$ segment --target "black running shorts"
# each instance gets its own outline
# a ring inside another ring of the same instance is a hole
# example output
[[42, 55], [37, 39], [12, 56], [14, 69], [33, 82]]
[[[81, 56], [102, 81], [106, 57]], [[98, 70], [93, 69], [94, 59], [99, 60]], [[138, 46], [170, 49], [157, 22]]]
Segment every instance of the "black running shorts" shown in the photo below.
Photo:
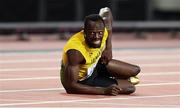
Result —
[[82, 81], [78, 81], [78, 83], [84, 84], [92, 86], [107, 87], [113, 84], [118, 84], [116, 80], [111, 77], [110, 76], [107, 70], [105, 65], [104, 65], [99, 62], [96, 67], [92, 75], [86, 79]]

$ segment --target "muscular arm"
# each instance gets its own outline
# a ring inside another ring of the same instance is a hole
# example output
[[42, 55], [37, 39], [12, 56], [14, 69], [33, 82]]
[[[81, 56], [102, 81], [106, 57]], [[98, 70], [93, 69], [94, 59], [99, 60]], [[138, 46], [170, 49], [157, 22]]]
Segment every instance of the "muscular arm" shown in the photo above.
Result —
[[111, 38], [112, 36], [112, 27], [113, 17], [110, 9], [108, 8], [106, 8], [105, 12], [100, 16], [102, 16], [105, 23], [105, 25], [108, 31], [108, 37], [106, 45], [107, 45], [106, 48], [107, 49], [111, 49], [112, 50]]
[[110, 9], [106, 7], [107, 8], [103, 8], [101, 9], [99, 15], [100, 13], [100, 15], [103, 19], [105, 23], [105, 25], [108, 31], [108, 37], [106, 41], [106, 48], [103, 53], [102, 56], [101, 61], [102, 59], [102, 63], [107, 64], [112, 58], [112, 45], [111, 41], [112, 35], [112, 27], [113, 17]]
[[79, 66], [79, 65], [84, 63], [85, 62], [84, 58], [80, 52], [76, 50], [70, 50], [67, 52], [68, 62], [65, 66], [65, 71], [63, 76], [62, 74], [62, 83], [64, 87], [65, 88], [67, 93], [74, 94], [97, 94], [114, 95], [118, 95], [118, 94], [120, 90], [118, 86], [116, 85], [112, 85], [108, 87], [95, 87], [86, 85], [79, 83], [78, 82]]
[[81, 64], [85, 61], [84, 58], [80, 52], [76, 50], [70, 50], [67, 52], [68, 62], [66, 66], [65, 64], [65, 70], [64, 75], [63, 79], [64, 78], [62, 82], [67, 92], [67, 93], [78, 94], [105, 94], [104, 89], [105, 88], [99, 87], [94, 87], [86, 85], [85, 85], [78, 83], [79, 66]]

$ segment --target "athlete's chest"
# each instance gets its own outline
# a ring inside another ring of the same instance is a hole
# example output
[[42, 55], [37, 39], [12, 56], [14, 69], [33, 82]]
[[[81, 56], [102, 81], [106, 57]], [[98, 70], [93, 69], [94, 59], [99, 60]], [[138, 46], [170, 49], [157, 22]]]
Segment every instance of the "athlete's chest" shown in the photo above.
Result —
[[99, 57], [100, 58], [102, 53], [101, 49], [90, 49], [86, 51], [88, 52], [87, 53], [89, 58], [89, 63], [95, 63], [98, 59], [99, 61]]

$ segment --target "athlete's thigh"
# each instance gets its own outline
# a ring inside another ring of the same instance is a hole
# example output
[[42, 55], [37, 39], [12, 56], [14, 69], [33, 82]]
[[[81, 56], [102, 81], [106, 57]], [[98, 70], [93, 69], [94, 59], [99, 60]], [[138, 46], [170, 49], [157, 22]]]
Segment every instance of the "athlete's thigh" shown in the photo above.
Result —
[[140, 71], [140, 68], [138, 66], [134, 65], [121, 61], [113, 59], [108, 63], [108, 65], [106, 67], [110, 75], [114, 77], [118, 77], [121, 78], [126, 79], [132, 76], [136, 76]]

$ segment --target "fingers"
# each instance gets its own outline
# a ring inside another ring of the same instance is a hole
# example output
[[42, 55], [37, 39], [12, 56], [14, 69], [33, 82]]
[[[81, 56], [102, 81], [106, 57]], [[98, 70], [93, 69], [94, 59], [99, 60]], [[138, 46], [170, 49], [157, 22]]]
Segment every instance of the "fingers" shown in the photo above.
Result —
[[112, 91], [111, 95], [115, 96], [119, 94], [117, 91]]
[[117, 91], [118, 92], [122, 90], [123, 89], [120, 89], [117, 85], [113, 85], [113, 90]]
[[120, 93], [122, 89], [121, 89], [115, 84], [112, 85], [106, 88], [104, 92], [105, 92], [106, 95], [111, 95], [115, 96], [119, 94]]
[[99, 12], [99, 15], [105, 20], [108, 16], [109, 11], [110, 13], [110, 9], [107, 7], [103, 8], [101, 8]]
[[104, 14], [108, 12], [110, 9], [107, 7], [103, 8], [101, 8], [99, 14], [100, 16], [104, 16]]
[[111, 94], [115, 96], [118, 95], [121, 90], [117, 85], [112, 85], [112, 90]]

